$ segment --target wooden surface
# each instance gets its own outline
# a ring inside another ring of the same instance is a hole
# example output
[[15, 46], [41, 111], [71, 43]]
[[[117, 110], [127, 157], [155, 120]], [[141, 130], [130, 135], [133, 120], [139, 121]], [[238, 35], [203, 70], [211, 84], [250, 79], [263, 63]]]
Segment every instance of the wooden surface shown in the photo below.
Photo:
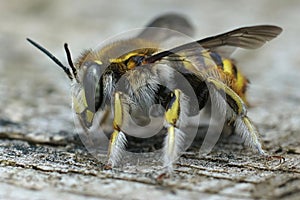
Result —
[[[150, 199], [298, 199], [300, 195], [300, 81], [299, 36], [300, 27], [296, 24], [300, 19], [298, 11], [300, 5], [299, 1], [275, 2], [270, 0], [258, 1], [246, 7], [248, 1], [242, 2], [230, 1], [226, 4], [211, 3], [199, 1], [184, 2], [180, 1], [168, 2], [137, 2], [129, 4], [120, 3], [113, 6], [108, 3], [100, 3], [92, 0], [88, 5], [78, 1], [52, 1], [48, 3], [31, 0], [21, 5], [17, 2], [3, 3], [0, 9], [1, 30], [0, 41], [0, 155], [0, 199]], [[102, 155], [93, 156], [82, 144], [79, 137], [74, 131], [70, 102], [68, 81], [62, 72], [46, 58], [26, 43], [25, 38], [30, 37], [44, 44], [60, 58], [64, 58], [62, 47], [63, 42], [69, 42], [74, 56], [78, 56], [81, 50], [94, 46], [108, 37], [126, 30], [143, 26], [153, 17], [167, 11], [175, 11], [185, 13], [197, 28], [197, 38], [215, 34], [244, 25], [263, 24], [275, 24], [283, 27], [284, 31], [280, 37], [259, 50], [251, 52], [241, 51], [233, 56], [238, 62], [242, 69], [250, 78], [252, 83], [249, 90], [249, 97], [252, 104], [249, 114], [261, 132], [264, 149], [270, 154], [284, 156], [285, 162], [280, 165], [276, 159], [269, 161], [257, 155], [242, 145], [236, 136], [226, 137], [219, 141], [210, 154], [199, 156], [197, 147], [183, 154], [176, 164], [174, 172], [171, 176], [161, 176], [162, 172], [159, 154], [152, 153], [144, 154], [129, 154], [125, 156], [122, 167], [112, 170], [104, 170], [106, 157]], [[134, 5], [136, 12], [130, 12]]]

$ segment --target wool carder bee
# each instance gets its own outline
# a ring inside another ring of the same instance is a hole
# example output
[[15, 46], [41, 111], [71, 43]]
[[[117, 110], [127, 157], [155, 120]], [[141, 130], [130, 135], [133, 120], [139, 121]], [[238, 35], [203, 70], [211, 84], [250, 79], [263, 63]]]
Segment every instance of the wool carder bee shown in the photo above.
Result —
[[[247, 115], [247, 100], [245, 95], [248, 83], [248, 79], [240, 71], [229, 57], [236, 48], [255, 49], [260, 47], [277, 36], [282, 32], [282, 28], [272, 25], [260, 25], [240, 28], [218, 35], [176, 46], [169, 49], [163, 49], [159, 43], [173, 36], [165, 34], [163, 30], [157, 35], [154, 28], [146, 28], [138, 35], [129, 39], [118, 40], [97, 50], [87, 50], [73, 63], [67, 43], [65, 49], [69, 66], [65, 66], [54, 56], [39, 44], [30, 39], [27, 40], [44, 53], [63, 69], [72, 83], [72, 105], [78, 119], [83, 127], [88, 131], [94, 126], [100, 126], [104, 123], [111, 123], [112, 130], [109, 135], [108, 158], [108, 165], [112, 167], [117, 166], [121, 158], [122, 152], [126, 147], [126, 136], [132, 130], [125, 128], [129, 118], [148, 119], [150, 108], [155, 104], [159, 104], [164, 108], [163, 119], [163, 125], [166, 131], [163, 156], [165, 166], [172, 170], [173, 162], [184, 149], [184, 140], [189, 133], [184, 130], [188, 116], [197, 114], [206, 104], [209, 100], [214, 102], [220, 115], [224, 115], [226, 122], [234, 127], [234, 131], [244, 139], [245, 143], [262, 155], [266, 155], [259, 140], [259, 132]], [[169, 14], [158, 17], [146, 27], [154, 27], [165, 30], [170, 29], [190, 35], [192, 28], [190, 24], [183, 16], [175, 14]], [[182, 77], [186, 80], [192, 88], [195, 98], [182, 88]], [[100, 119], [95, 117], [98, 112], [104, 113]], [[107, 116], [111, 116], [112, 120], [107, 120]]]

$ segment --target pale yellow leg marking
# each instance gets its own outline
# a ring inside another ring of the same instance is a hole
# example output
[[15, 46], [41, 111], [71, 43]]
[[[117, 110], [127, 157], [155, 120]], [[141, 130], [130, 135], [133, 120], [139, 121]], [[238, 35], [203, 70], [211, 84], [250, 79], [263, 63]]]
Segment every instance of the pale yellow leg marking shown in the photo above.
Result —
[[180, 90], [175, 90], [172, 97], [170, 98], [175, 98], [174, 102], [173, 100], [173, 103], [171, 99], [172, 104], [167, 110], [165, 114], [165, 118], [168, 123], [174, 126], [175, 126], [178, 119], [179, 119], [180, 109]]
[[[124, 109], [121, 98], [121, 93], [117, 92], [115, 93], [114, 104], [114, 113], [113, 128], [114, 130], [110, 138], [108, 153], [109, 158], [111, 158], [112, 155], [114, 150], [115, 150], [118, 140], [118, 139], [124, 119]], [[112, 159], [114, 159], [113, 157]], [[114, 162], [113, 160], [112, 162]]]
[[114, 118], [113, 125], [115, 130], [118, 129], [122, 126], [123, 120], [123, 108], [122, 103], [120, 97], [120, 93], [116, 92], [118, 93], [115, 93], [114, 106]]
[[170, 95], [172, 95], [169, 104], [165, 113], [165, 118], [167, 125], [168, 133], [167, 131], [166, 146], [165, 159], [164, 163], [167, 167], [171, 167], [172, 169], [172, 164], [178, 154], [178, 149], [176, 149], [176, 138], [175, 131], [177, 125], [178, 125], [177, 121], [178, 122], [180, 115], [180, 101], [181, 91], [177, 89]]
[[119, 133], [119, 131], [115, 130], [114, 130], [110, 138], [110, 140], [108, 152], [108, 156], [110, 156], [113, 148], [114, 148], [114, 147], [116, 143], [116, 139]]
[[251, 141], [250, 145], [253, 145], [256, 149], [261, 155], [265, 155], [266, 154], [263, 149], [262, 150], [261, 144], [259, 140], [259, 133], [255, 126], [253, 124], [247, 116], [246, 116], [242, 118], [242, 120], [246, 126], [250, 133]]
[[169, 143], [168, 148], [168, 153], [170, 153], [174, 151], [175, 141], [175, 128], [174, 126], [170, 126], [169, 128], [168, 126], [168, 137], [169, 135], [168, 140], [168, 145]]
[[250, 121], [248, 117], [243, 117], [243, 121], [249, 130], [251, 132], [255, 132], [256, 130], [252, 123]]

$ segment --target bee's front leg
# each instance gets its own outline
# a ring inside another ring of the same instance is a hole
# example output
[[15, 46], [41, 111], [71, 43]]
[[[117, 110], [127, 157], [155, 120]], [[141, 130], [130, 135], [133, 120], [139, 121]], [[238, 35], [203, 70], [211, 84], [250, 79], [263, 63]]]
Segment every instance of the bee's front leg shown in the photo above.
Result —
[[127, 108], [128, 105], [124, 98], [122, 93], [120, 92], [116, 92], [114, 96], [114, 106], [113, 104], [114, 112], [113, 129], [113, 133], [111, 134], [108, 152], [108, 167], [113, 167], [117, 165], [121, 159], [124, 150], [127, 142], [125, 134], [122, 131], [122, 127], [124, 123], [127, 114], [128, 109]]
[[185, 133], [179, 128], [182, 128], [184, 124], [183, 120], [184, 120], [186, 116], [187, 104], [187, 100], [184, 95], [179, 89], [175, 89], [170, 95], [170, 99], [165, 112], [165, 121], [164, 125], [167, 129], [167, 135], [165, 139], [164, 148], [164, 166], [171, 172], [173, 167], [173, 163], [180, 155], [180, 153], [184, 151], [184, 143]]

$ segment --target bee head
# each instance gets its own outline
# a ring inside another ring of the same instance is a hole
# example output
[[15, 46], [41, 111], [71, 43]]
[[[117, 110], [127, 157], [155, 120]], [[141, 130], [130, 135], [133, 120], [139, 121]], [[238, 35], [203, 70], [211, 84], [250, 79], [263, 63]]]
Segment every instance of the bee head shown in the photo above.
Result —
[[[98, 109], [102, 101], [100, 96], [102, 88], [99, 86], [100, 80], [100, 63], [96, 61], [94, 62], [87, 62], [83, 63], [79, 71], [78, 72], [76, 68], [73, 63], [70, 51], [67, 44], [65, 42], [64, 46], [69, 66], [62, 65], [62, 62], [51, 53], [39, 44], [28, 38], [27, 39], [30, 43], [41, 51], [45, 54], [61, 68], [62, 68], [67, 75], [70, 80], [74, 81], [75, 85], [72, 96], [73, 103], [73, 107], [76, 113], [79, 117], [81, 122], [83, 122], [85, 126], [89, 128], [92, 125], [95, 113]], [[77, 74], [81, 71], [80, 75]]]
[[102, 76], [101, 76], [103, 72], [101, 63], [98, 61], [88, 61], [83, 63], [80, 67], [78, 73], [80, 83], [74, 83], [74, 88], [72, 96], [73, 96], [73, 107], [77, 115], [78, 114], [85, 126], [89, 128], [92, 125], [95, 113], [97, 112], [101, 105], [103, 101], [103, 91]]

